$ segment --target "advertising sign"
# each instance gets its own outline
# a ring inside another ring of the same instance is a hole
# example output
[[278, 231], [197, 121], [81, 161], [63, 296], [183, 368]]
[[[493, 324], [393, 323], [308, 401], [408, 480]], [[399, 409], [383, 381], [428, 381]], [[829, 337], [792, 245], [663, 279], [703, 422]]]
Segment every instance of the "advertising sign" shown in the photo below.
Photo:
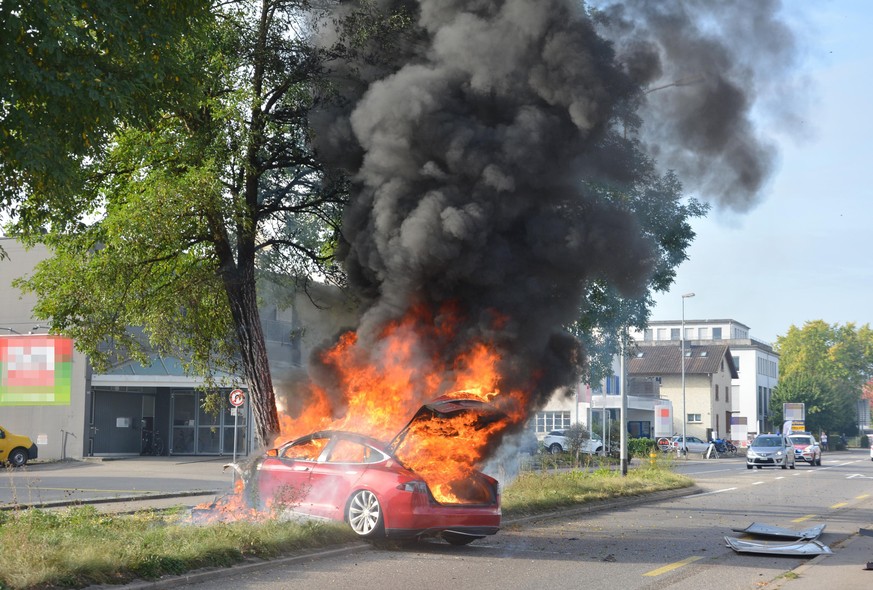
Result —
[[64, 337], [51, 335], [15, 335], [0, 337], [0, 406], [23, 406], [70, 405], [72, 385], [72, 372], [73, 340]]

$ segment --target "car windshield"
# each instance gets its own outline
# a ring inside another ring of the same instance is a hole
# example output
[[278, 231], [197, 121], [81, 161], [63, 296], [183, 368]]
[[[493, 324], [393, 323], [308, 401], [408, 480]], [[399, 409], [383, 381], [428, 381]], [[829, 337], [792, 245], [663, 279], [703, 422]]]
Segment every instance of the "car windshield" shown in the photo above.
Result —
[[756, 438], [752, 445], [754, 447], [778, 447], [782, 446], [781, 439], [780, 437], [772, 436], [762, 436]]
[[804, 445], [810, 445], [814, 443], [809, 436], [791, 436], [790, 439], [793, 444]]

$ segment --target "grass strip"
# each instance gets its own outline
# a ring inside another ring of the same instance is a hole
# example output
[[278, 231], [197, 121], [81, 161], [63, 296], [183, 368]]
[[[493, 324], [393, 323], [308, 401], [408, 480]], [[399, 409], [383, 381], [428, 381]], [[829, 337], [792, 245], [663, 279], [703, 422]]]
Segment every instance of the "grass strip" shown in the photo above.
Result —
[[[130, 515], [103, 513], [87, 505], [57, 510], [26, 509], [0, 512], [0, 590], [27, 590], [46, 587], [77, 588], [97, 584], [122, 584], [137, 579], [155, 579], [168, 574], [180, 574], [205, 567], [230, 566], [253, 557], [268, 559], [307, 549], [337, 545], [357, 538], [345, 524], [319, 521], [293, 522], [277, 520], [222, 522], [207, 524], [191, 524], [187, 511], [145, 511]], [[523, 473], [505, 489], [502, 496], [504, 517], [508, 519], [582, 505], [594, 501], [691, 486], [693, 482], [689, 478], [675, 474], [668, 467], [654, 465], [631, 470], [625, 477], [609, 467]]]

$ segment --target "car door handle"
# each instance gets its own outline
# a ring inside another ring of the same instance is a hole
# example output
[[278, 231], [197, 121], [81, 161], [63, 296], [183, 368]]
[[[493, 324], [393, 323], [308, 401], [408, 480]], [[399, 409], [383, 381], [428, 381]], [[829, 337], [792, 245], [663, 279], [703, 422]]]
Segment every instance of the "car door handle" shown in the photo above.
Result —
[[303, 472], [304, 471], [309, 471], [310, 469], [310, 467], [306, 466], [294, 466], [293, 469], [295, 471]]

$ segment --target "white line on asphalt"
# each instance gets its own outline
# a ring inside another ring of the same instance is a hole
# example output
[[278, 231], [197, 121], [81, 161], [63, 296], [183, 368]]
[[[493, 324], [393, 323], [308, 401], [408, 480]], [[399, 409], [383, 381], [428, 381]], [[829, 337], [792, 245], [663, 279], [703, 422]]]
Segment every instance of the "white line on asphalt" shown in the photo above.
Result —
[[712, 495], [724, 492], [736, 490], [738, 488], [734, 487], [730, 487], [732, 488], [728, 488], [712, 491], [694, 495], [693, 497], [701, 497], [703, 496]]
[[760, 485], [766, 483], [763, 481], [757, 481], [759, 482], [755, 482], [751, 485]]

